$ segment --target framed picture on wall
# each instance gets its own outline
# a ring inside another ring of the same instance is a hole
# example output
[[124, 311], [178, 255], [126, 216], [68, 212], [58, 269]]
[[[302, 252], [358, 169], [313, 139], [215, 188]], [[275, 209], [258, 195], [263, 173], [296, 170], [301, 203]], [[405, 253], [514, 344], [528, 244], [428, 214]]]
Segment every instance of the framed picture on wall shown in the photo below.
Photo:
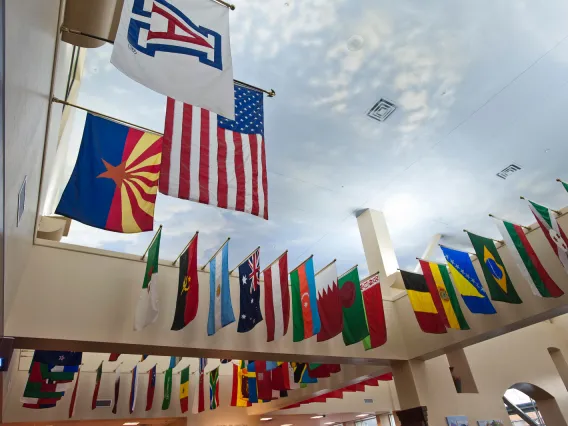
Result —
[[465, 416], [447, 416], [446, 418], [448, 426], [469, 426], [468, 418]]
[[500, 420], [477, 420], [478, 426], [504, 426], [504, 423]]

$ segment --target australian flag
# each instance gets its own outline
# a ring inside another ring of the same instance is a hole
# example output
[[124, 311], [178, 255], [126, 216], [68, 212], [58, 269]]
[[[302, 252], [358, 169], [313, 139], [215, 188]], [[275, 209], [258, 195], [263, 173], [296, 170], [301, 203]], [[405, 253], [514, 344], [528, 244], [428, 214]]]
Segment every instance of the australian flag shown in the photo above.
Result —
[[263, 320], [262, 314], [260, 308], [260, 284], [259, 248], [252, 255], [239, 266], [240, 300], [240, 313], [237, 331], [243, 333], [252, 330], [257, 324]]

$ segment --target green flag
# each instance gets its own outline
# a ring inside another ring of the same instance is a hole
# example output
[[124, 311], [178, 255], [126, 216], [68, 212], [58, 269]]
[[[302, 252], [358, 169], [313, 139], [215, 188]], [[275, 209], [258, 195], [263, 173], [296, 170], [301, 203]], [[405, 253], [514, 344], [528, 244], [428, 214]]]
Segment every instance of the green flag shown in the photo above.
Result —
[[344, 343], [350, 345], [358, 342], [364, 339], [369, 334], [361, 291], [358, 270], [356, 267], [338, 279], [338, 284], [340, 291], [340, 297], [342, 301], [343, 313], [343, 329], [342, 331]]
[[523, 302], [518, 295], [505, 268], [504, 264], [492, 239], [479, 236], [468, 232], [468, 235], [471, 241], [477, 256], [487, 283], [492, 300], [515, 304], [519, 304]]
[[158, 317], [158, 297], [157, 282], [158, 270], [159, 250], [161, 235], [161, 226], [157, 232], [149, 248], [146, 268], [143, 283], [135, 314], [134, 329], [138, 331], [143, 329], [150, 324], [155, 322]]
[[162, 410], [168, 410], [170, 405], [172, 386], [172, 368], [168, 368], [165, 373], [164, 384], [164, 394], [162, 406]]

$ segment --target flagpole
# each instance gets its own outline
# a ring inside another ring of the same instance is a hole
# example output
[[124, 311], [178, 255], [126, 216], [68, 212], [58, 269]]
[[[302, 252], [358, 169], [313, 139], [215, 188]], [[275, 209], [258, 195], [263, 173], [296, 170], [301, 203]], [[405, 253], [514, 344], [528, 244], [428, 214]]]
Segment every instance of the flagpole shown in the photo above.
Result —
[[188, 248], [194, 240], [198, 235], [199, 231], [196, 231], [196, 232], [192, 238], [187, 244], [172, 264], [173, 265], [175, 265], [177, 262]]
[[272, 262], [266, 267], [262, 270], [262, 272], [266, 271], [268, 269], [281, 259], [282, 257], [288, 253], [288, 250], [287, 250], [283, 253]]
[[343, 277], [357, 268], [358, 268], [358, 264], [357, 264], [351, 268], [338, 277], [338, 279], [342, 278]]
[[[500, 243], [501, 245], [500, 247], [505, 245], [505, 244], [504, 240], [497, 240], [492, 238], [488, 238], [491, 240], [497, 243]], [[463, 229], [463, 232], [470, 234], [471, 234], [478, 235], [465, 229]], [[488, 237], [484, 237], [482, 238], [486, 238]]]
[[[552, 211], [559, 216], [562, 214], [561, 212], [557, 210], [551, 209], [547, 207], [548, 209]], [[529, 201], [531, 201], [522, 196], [520, 196], [520, 199]]]
[[156, 239], [162, 228], [162, 225], [160, 225], [158, 229], [144, 253], [141, 258], [141, 260], [143, 260], [150, 249], [150, 248]]
[[59, 99], [53, 96], [52, 102], [61, 104], [82, 110], [97, 116], [132, 127], [134, 127], [145, 131], [145, 132], [154, 134], [158, 136], [163, 136], [163, 134], [155, 130], [144, 127], [133, 123], [109, 116], [93, 110], [65, 101]]
[[[62, 25], [59, 29], [63, 32], [68, 32], [73, 34], [95, 39], [101, 41], [114, 45], [114, 41], [88, 33], [83, 32], [78, 30], [71, 29]], [[268, 97], [275, 97], [276, 93], [273, 89], [269, 91], [247, 83], [237, 80], [233, 80], [235, 84], [245, 87], [267, 94]], [[234, 10], [234, 6], [229, 4], [222, 0], [212, 0], [218, 2]]]
[[230, 275], [245, 262], [250, 258], [250, 256], [260, 249], [260, 246], [259, 246], [255, 249], [247, 256], [234, 268], [229, 272], [229, 276]]
[[[530, 231], [534, 230], [530, 227], [525, 226], [523, 225], [517, 224], [510, 222], [511, 224], [519, 226], [529, 231]], [[494, 215], [490, 213], [489, 216], [493, 218], [498, 220], [505, 221], [505, 220], [495, 216]]]
[[233, 10], [235, 10], [235, 5], [234, 5], [222, 0], [212, 0], [215, 2], [225, 6], [230, 9]]
[[326, 269], [331, 266], [335, 263], [336, 263], [337, 259], [334, 259], [333, 261], [328, 264], [324, 267], [320, 269], [316, 274], [315, 272], [315, 276], [316, 276]]
[[221, 246], [205, 264], [201, 268], [201, 270], [204, 270], [207, 266], [217, 255], [224, 247], [228, 242], [229, 242], [230, 238], [229, 236]]
[[313, 258], [314, 255], [313, 254], [311, 255], [306, 259], [302, 262], [296, 267], [289, 272], [289, 274], [290, 274], [295, 271], [299, 268], [305, 263], [309, 260]]

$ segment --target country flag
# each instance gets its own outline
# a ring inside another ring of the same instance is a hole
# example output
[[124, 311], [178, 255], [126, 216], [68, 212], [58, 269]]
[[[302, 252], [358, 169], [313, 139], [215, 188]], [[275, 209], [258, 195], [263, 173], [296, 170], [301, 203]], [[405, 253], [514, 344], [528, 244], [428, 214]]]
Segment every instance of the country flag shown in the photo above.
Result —
[[[181, 412], [184, 413], [188, 411], [189, 387], [189, 383], [190, 367], [188, 366], [181, 371], [179, 394]], [[193, 396], [196, 398], [197, 394]]]
[[210, 276], [210, 300], [208, 320], [208, 336], [214, 335], [219, 330], [229, 324], [233, 323], [235, 320], [231, 299], [229, 280], [228, 255], [228, 242], [227, 242], [209, 264]]
[[156, 365], [155, 365], [149, 370], [148, 375], [147, 397], [146, 400], [146, 407], [145, 411], [149, 411], [152, 409], [155, 390], [156, 384]]
[[387, 332], [382, 295], [380, 284], [379, 274], [376, 273], [362, 281], [360, 285], [364, 304], [367, 327], [370, 334], [362, 340], [366, 351], [381, 346], [387, 342]]
[[216, 409], [219, 405], [219, 367], [216, 368], [209, 373], [210, 406], [210, 410]]
[[135, 366], [132, 371], [131, 374], [131, 382], [129, 400], [129, 413], [131, 414], [134, 412], [135, 408], [137, 395], [138, 385], [138, 368], [139, 367]]
[[120, 389], [120, 366], [116, 368], [115, 373], [114, 395], [114, 401], [112, 411], [115, 415], [117, 413], [119, 397]]
[[164, 393], [162, 405], [162, 410], [168, 410], [170, 405], [171, 400], [172, 386], [172, 369], [171, 367], [166, 370], [164, 380]]
[[290, 277], [292, 293], [293, 327], [293, 341], [298, 342], [316, 335], [321, 330], [321, 323], [317, 305], [317, 300], [315, 282], [315, 277], [312, 256], [290, 273]]
[[79, 370], [76, 378], [75, 383], [72, 394], [69, 408], [69, 412], [68, 414], [69, 418], [72, 418], [74, 414], [78, 386], [80, 375], [80, 370]]
[[265, 319], [267, 330], [267, 341], [271, 342], [287, 334], [290, 312], [290, 294], [288, 284], [288, 274], [287, 251], [267, 268], [263, 272], [264, 281]]
[[240, 333], [248, 332], [254, 328], [263, 318], [260, 307], [260, 263], [259, 259], [260, 255], [260, 250], [258, 247], [246, 260], [239, 265], [238, 269], [239, 277], [240, 299], [240, 313], [237, 330]]
[[195, 414], [205, 411], [205, 377], [207, 373], [200, 373], [196, 381], [195, 387], [195, 391], [193, 397], [193, 402], [192, 413]]
[[134, 326], [134, 330], [138, 331], [153, 323], [157, 320], [159, 312], [158, 301], [158, 294], [157, 283], [159, 263], [159, 252], [161, 236], [161, 226], [157, 232], [149, 248], [148, 255], [143, 284], [135, 312]]
[[102, 361], [97, 369], [96, 375], [95, 386], [93, 391], [91, 407], [93, 411], [95, 409], [97, 405], [98, 395], [100, 387], [102, 376], [102, 369], [103, 363]]
[[356, 267], [339, 277], [338, 283], [340, 291], [340, 297], [342, 301], [343, 313], [343, 327], [342, 332], [345, 345], [350, 345], [359, 342], [369, 335], [365, 313], [359, 277], [358, 268]]
[[533, 202], [529, 200], [529, 206], [550, 245], [562, 264], [567, 273], [568, 271], [568, 238], [558, 223], [555, 213], [551, 209]]
[[533, 293], [537, 296], [554, 298], [562, 296], [564, 293], [550, 276], [540, 261], [521, 226], [509, 222], [496, 219], [496, 223], [505, 242], [507, 247], [511, 253], [521, 272], [529, 284]]
[[342, 301], [340, 297], [336, 264], [335, 261], [318, 272], [315, 276], [315, 280], [317, 293], [317, 304], [321, 322], [321, 329], [317, 336], [317, 341], [319, 342], [328, 340], [341, 333], [343, 326]]
[[198, 308], [199, 294], [199, 288], [197, 262], [198, 232], [196, 233], [179, 259], [180, 264], [177, 295], [176, 300], [176, 306], [173, 323], [171, 329], [176, 331], [182, 329], [193, 320], [196, 316]]

